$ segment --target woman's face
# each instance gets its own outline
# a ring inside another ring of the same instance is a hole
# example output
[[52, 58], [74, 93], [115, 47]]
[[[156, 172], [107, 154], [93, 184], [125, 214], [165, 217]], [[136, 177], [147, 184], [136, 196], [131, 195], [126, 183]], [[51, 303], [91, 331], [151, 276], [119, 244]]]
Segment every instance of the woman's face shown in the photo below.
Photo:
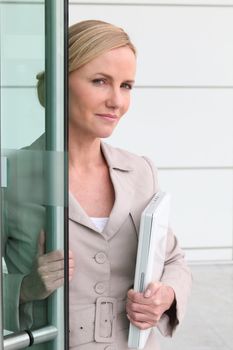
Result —
[[128, 109], [130, 101], [130, 93], [134, 82], [136, 66], [136, 59], [134, 54], [129, 47], [125, 46], [119, 48], [113, 49], [99, 56], [80, 68], [70, 74], [69, 79], [69, 96], [70, 126], [80, 133], [89, 137], [106, 137], [110, 136], [121, 117], [125, 114]]

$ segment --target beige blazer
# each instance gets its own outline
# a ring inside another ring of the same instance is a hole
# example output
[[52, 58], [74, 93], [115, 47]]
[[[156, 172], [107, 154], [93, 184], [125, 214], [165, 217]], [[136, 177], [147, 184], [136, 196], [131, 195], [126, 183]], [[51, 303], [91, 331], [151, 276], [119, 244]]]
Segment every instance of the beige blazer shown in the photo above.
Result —
[[[104, 231], [100, 233], [93, 223], [72, 195], [70, 193], [69, 210], [70, 223], [69, 224], [70, 246], [74, 253], [76, 268], [73, 279], [70, 284], [70, 348], [74, 350], [128, 350], [127, 341], [129, 324], [125, 312], [125, 305], [127, 292], [133, 285], [140, 217], [141, 213], [151, 198], [158, 190], [156, 170], [150, 160], [113, 147], [102, 142], [101, 148], [108, 165], [111, 178], [115, 192], [115, 203]], [[177, 241], [171, 230], [169, 230], [167, 243], [166, 260], [161, 281], [173, 287], [176, 297], [176, 308], [169, 310], [168, 314], [163, 314], [158, 328], [163, 335], [168, 336], [172, 335], [177, 325], [183, 318], [191, 283], [190, 272], [184, 260], [184, 254], [178, 246]], [[155, 350], [159, 348], [156, 337], [156, 332], [152, 330], [145, 350]]]
[[[70, 218], [69, 229], [70, 247], [74, 252], [76, 263], [76, 268], [73, 280], [70, 284], [70, 348], [81, 350], [127, 350], [128, 322], [125, 313], [125, 303], [127, 291], [133, 286], [135, 264], [140, 215], [152, 196], [158, 189], [156, 172], [150, 160], [110, 146], [102, 142], [102, 150], [108, 164], [115, 192], [115, 203], [105, 230], [101, 234], [70, 193], [69, 212]], [[8, 160], [10, 173], [8, 187], [5, 192], [5, 224], [3, 235], [5, 260], [7, 264], [8, 272], [4, 277], [4, 304], [5, 328], [15, 331], [33, 327], [37, 328], [46, 324], [46, 314], [45, 301], [39, 301], [19, 305], [19, 295], [22, 278], [31, 271], [34, 259], [37, 252], [37, 242], [38, 234], [45, 221], [44, 199], [41, 195], [41, 180], [43, 176], [43, 161], [44, 138], [42, 137], [28, 148], [28, 153], [23, 151], [10, 155]], [[177, 304], [176, 309], [170, 311], [170, 323], [168, 314], [162, 317], [159, 327], [161, 332], [165, 335], [171, 335], [175, 328], [175, 324], [182, 321], [191, 283], [190, 273], [184, 261], [182, 253], [172, 232], [168, 232], [167, 256], [162, 281], [172, 286], [175, 290]], [[152, 331], [145, 350], [157, 350], [158, 346], [155, 331]], [[44, 350], [48, 347], [44, 344], [35, 347]]]

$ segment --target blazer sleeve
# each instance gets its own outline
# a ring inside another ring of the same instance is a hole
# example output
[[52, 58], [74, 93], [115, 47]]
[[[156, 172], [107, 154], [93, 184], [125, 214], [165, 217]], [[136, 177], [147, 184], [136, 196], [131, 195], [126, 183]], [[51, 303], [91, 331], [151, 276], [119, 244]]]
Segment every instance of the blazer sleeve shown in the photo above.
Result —
[[30, 329], [32, 325], [32, 302], [21, 304], [19, 303], [20, 293], [21, 284], [24, 277], [24, 275], [20, 274], [16, 274], [6, 273], [3, 278], [4, 286], [3, 285], [4, 307], [4, 328], [11, 331], [18, 331], [26, 329]]
[[29, 195], [32, 196], [42, 188], [38, 186], [38, 177], [35, 166], [31, 167], [31, 157], [39, 165], [39, 154], [20, 150], [19, 152], [13, 152], [8, 154], [8, 179], [9, 185], [4, 191], [3, 220], [3, 229], [2, 235], [4, 263], [5, 263], [3, 279], [4, 317], [4, 328], [11, 331], [18, 331], [31, 328], [35, 321], [34, 310], [35, 302], [20, 303], [20, 291], [23, 278], [30, 272], [35, 258], [37, 246], [37, 234], [43, 225], [44, 210], [41, 205], [38, 205], [34, 202], [28, 200]]
[[[184, 316], [191, 287], [192, 282], [192, 278], [190, 270], [185, 260], [185, 254], [179, 246], [178, 241], [171, 228], [168, 228], [167, 238], [166, 255], [163, 273], [161, 278], [161, 282], [173, 288], [175, 295], [175, 300], [170, 309], [165, 312], [162, 316], [159, 322], [158, 328], [161, 333], [165, 336], [172, 336], [174, 332], [177, 327], [181, 322]], [[152, 171], [154, 184], [154, 193], [158, 191], [159, 189], [157, 178], [157, 171], [154, 166], [150, 159], [144, 157], [150, 166]]]
[[4, 328], [11, 331], [18, 331], [28, 329], [32, 326], [32, 302], [20, 304], [20, 294], [21, 284], [25, 274], [18, 272], [12, 272], [10, 263], [6, 265], [5, 261], [11, 261], [12, 258], [15, 263], [17, 260], [19, 266], [21, 261], [18, 261], [17, 249], [18, 247], [16, 242], [14, 249], [9, 249], [8, 244], [8, 240], [7, 229], [3, 227], [3, 240], [2, 238], [4, 256], [4, 263], [5, 263], [3, 268], [4, 272], [3, 277], [3, 295], [4, 301], [3, 305], [4, 313], [3, 311], [4, 319]]

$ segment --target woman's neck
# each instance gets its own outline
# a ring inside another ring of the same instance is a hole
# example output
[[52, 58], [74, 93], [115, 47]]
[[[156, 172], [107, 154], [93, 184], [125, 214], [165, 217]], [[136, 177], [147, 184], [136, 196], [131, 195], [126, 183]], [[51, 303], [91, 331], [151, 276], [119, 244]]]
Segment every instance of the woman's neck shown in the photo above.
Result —
[[82, 137], [81, 135], [72, 135], [72, 132], [70, 132], [69, 139], [69, 164], [72, 168], [83, 167], [88, 168], [90, 167], [102, 165], [104, 161], [101, 151], [100, 143], [100, 139], [98, 138], [93, 139], [93, 138]]

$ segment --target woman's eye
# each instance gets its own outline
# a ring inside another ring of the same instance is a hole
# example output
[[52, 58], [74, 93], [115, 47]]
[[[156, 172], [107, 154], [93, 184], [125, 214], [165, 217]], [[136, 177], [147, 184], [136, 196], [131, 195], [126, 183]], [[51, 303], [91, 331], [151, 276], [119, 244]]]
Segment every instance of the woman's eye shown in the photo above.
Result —
[[124, 89], [125, 88], [129, 90], [130, 90], [134, 87], [130, 84], [128, 83], [124, 83], [121, 85]]
[[97, 85], [101, 85], [105, 84], [105, 80], [101, 78], [96, 78], [98, 79], [94, 79], [92, 80], [93, 84]]

